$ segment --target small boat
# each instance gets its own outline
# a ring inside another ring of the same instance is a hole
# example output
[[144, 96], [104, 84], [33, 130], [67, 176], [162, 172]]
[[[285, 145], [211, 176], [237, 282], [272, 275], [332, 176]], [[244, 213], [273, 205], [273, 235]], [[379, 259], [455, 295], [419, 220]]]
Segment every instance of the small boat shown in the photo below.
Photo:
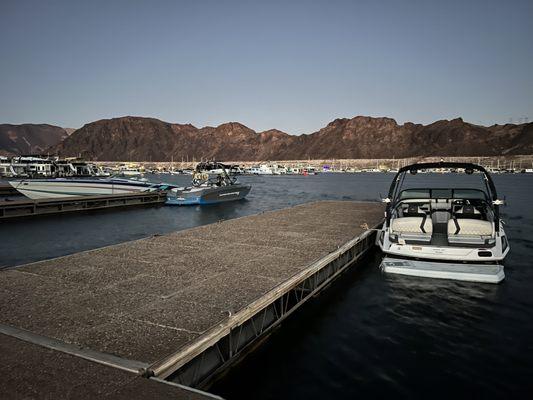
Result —
[[[491, 283], [499, 283], [505, 276], [502, 263], [510, 249], [500, 216], [499, 208], [504, 202], [497, 197], [497, 192], [490, 174], [481, 166], [468, 163], [437, 162], [416, 164], [406, 166], [400, 169], [393, 180], [387, 198], [382, 201], [386, 203], [385, 221], [376, 241], [385, 255], [380, 267], [384, 272], [389, 273], [425, 277]], [[441, 170], [445, 168], [472, 175], [476, 170], [482, 178], [482, 189], [474, 188], [435, 188], [431, 187], [403, 188], [405, 178], [408, 173], [415, 174], [420, 170]]]
[[140, 169], [140, 168], [129, 166], [121, 166], [119, 169], [119, 174], [125, 177], [135, 177], [143, 175], [143, 173]]
[[36, 179], [12, 180], [8, 183], [22, 194], [31, 199], [57, 198], [83, 196], [111, 195], [118, 194], [134, 193], [144, 191], [168, 190], [174, 187], [163, 183], [157, 184], [132, 180], [112, 178], [106, 179], [75, 179], [58, 178], [54, 179]]
[[[199, 163], [193, 175], [192, 186], [183, 188], [172, 188], [167, 195], [167, 205], [198, 205], [215, 204], [244, 199], [251, 190], [251, 186], [238, 183], [235, 177], [229, 176], [227, 172], [227, 166], [221, 163], [215, 162], [210, 162], [206, 163]], [[210, 173], [217, 175], [214, 177], [210, 176]]]

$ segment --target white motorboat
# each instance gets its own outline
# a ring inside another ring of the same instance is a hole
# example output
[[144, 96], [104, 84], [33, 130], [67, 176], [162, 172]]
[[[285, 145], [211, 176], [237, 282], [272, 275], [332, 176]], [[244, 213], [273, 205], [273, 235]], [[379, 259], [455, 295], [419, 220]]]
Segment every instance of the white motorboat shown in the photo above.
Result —
[[[439, 162], [409, 165], [400, 169], [392, 182], [388, 196], [384, 201], [387, 205], [385, 214], [386, 218], [377, 240], [379, 246], [386, 255], [381, 264], [383, 272], [407, 275], [480, 282], [497, 283], [504, 279], [504, 268], [502, 263], [510, 249], [500, 216], [499, 208], [503, 201], [498, 199], [496, 189], [489, 173], [478, 164]], [[420, 170], [437, 170], [448, 168], [471, 174], [478, 172], [483, 179], [483, 189], [471, 188], [439, 188], [427, 187], [402, 189], [407, 174], [415, 174]]]
[[110, 195], [132, 193], [143, 191], [158, 190], [167, 190], [173, 187], [166, 184], [157, 184], [132, 180], [111, 178], [112, 179], [70, 179], [59, 178], [55, 179], [38, 179], [12, 180], [8, 183], [22, 194], [32, 199], [57, 198], [83, 196]]
[[249, 169], [249, 173], [251, 174], [258, 175], [273, 175], [274, 173], [271, 167], [265, 164], [262, 164], [258, 166], [253, 166]]
[[143, 173], [139, 168], [128, 166], [124, 166], [119, 169], [119, 174], [120, 174], [126, 177], [135, 177], [143, 175]]

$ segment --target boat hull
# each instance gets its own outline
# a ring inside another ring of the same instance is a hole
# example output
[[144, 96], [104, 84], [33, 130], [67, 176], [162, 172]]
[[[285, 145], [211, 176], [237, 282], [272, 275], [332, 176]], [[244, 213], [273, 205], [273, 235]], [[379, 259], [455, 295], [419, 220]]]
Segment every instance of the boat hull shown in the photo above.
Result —
[[251, 190], [251, 186], [247, 185], [232, 185], [228, 186], [203, 188], [194, 188], [191, 190], [184, 190], [177, 192], [175, 196], [171, 195], [167, 197], [166, 205], [204, 205], [224, 203], [227, 202], [241, 200], [245, 198]]
[[500, 282], [505, 278], [504, 267], [498, 264], [487, 264], [457, 263], [401, 259], [390, 257], [386, 257], [381, 261], [380, 269], [386, 273], [396, 274], [420, 277], [486, 283], [491, 283], [496, 284]]
[[87, 196], [108, 195], [133, 193], [148, 190], [152, 185], [141, 182], [133, 182], [125, 180], [76, 180], [58, 179], [56, 180], [31, 180], [9, 181], [10, 185], [20, 193], [31, 199], [37, 200], [41, 199]]

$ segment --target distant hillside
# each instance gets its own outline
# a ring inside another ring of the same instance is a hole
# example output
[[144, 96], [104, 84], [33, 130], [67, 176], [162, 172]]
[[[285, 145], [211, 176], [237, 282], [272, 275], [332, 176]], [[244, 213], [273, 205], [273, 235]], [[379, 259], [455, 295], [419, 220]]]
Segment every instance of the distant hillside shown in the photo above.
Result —
[[297, 137], [275, 130], [258, 133], [241, 124], [234, 122], [223, 124], [217, 127], [206, 127], [199, 129], [189, 124], [172, 124], [152, 118], [132, 117], [123, 117], [93, 122], [85, 125], [51, 150], [63, 156], [77, 155], [96, 160], [117, 160], [150, 161], [171, 160], [172, 156], [176, 160], [198, 158], [234, 159], [236, 157], [243, 160], [272, 159], [283, 153], [285, 147]]
[[263, 160], [365, 158], [382, 158], [424, 156], [477, 156], [533, 154], [533, 123], [518, 125], [510, 124], [487, 127], [467, 123], [460, 119], [438, 121], [428, 125], [409, 123], [398, 125], [394, 119], [357, 116], [351, 119], [337, 119], [318, 131], [308, 135], [295, 136], [276, 130], [257, 132], [237, 122], [226, 123], [216, 127], [197, 128], [189, 124], [174, 124], [150, 118], [128, 116], [92, 122], [77, 130], [62, 142], [50, 150], [64, 156], [74, 156], [81, 155], [89, 159], [111, 161], [129, 160], [134, 161], [161, 161], [204, 158], [248, 161]]
[[68, 132], [63, 128], [56, 126], [45, 124], [24, 124], [18, 125], [4, 124], [0, 124], [0, 154], [8, 155], [35, 154], [46, 152], [51, 146], [55, 146], [68, 136]]
[[420, 156], [480, 156], [526, 154], [533, 154], [533, 123], [518, 125], [508, 124], [485, 127], [464, 122], [461, 118], [438, 121], [428, 125], [409, 123], [398, 125], [395, 120], [388, 118], [360, 117], [349, 119], [337, 119], [319, 131], [305, 137], [304, 142], [298, 154], [300, 157], [307, 154], [312, 158], [398, 158]]

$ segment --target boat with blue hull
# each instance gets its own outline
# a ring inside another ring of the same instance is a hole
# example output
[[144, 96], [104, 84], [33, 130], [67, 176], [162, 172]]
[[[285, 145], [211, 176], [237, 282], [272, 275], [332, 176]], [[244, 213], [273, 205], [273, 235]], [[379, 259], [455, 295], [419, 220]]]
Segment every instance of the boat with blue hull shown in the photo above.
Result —
[[168, 192], [166, 205], [203, 205], [216, 204], [245, 199], [251, 189], [252, 186], [238, 183], [235, 177], [229, 176], [227, 172], [227, 166], [220, 163], [211, 162], [209, 163], [199, 163], [193, 175], [192, 186], [183, 188], [173, 188]]

